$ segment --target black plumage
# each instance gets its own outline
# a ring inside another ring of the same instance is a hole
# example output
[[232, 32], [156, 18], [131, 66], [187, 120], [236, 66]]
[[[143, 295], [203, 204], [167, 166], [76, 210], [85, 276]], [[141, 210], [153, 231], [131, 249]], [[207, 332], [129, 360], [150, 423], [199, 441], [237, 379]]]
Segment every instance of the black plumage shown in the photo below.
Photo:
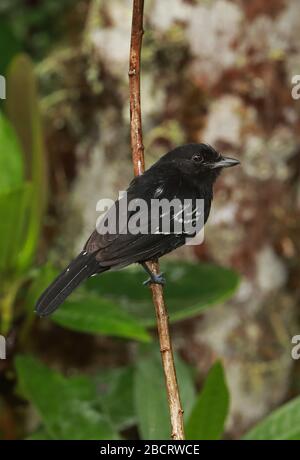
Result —
[[[53, 282], [41, 296], [36, 304], [36, 312], [41, 316], [46, 316], [52, 313], [80, 283], [89, 277], [113, 268], [121, 268], [134, 263], [141, 263], [147, 271], [144, 262], [148, 260], [158, 258], [184, 244], [188, 235], [183, 230], [180, 234], [172, 232], [172, 224], [170, 234], [160, 233], [160, 228], [155, 232], [150, 233], [151, 219], [148, 211], [147, 229], [143, 233], [133, 234], [125, 230], [121, 225], [117, 225], [116, 231], [104, 234], [98, 229], [93, 232], [85, 245], [83, 250]], [[204, 199], [204, 214], [201, 221], [206, 222], [209, 215], [213, 193], [213, 185], [222, 168], [237, 165], [239, 161], [223, 157], [210, 146], [203, 144], [187, 144], [171, 151], [166, 154], [142, 175], [133, 179], [127, 190], [127, 202], [138, 199], [144, 199], [149, 205], [152, 199], [166, 199], [170, 201], [176, 198], [183, 202], [184, 199], [190, 200], [192, 209], [190, 210], [195, 221], [197, 214], [196, 199]], [[119, 211], [118, 223], [123, 222], [122, 215], [122, 198], [115, 202], [115, 209], [111, 208], [103, 218], [102, 225], [106, 223], [112, 212]], [[161, 283], [163, 279], [150, 273], [151, 281]], [[126, 214], [125, 227], [135, 212], [131, 211]], [[177, 216], [170, 212], [169, 218], [172, 223]]]

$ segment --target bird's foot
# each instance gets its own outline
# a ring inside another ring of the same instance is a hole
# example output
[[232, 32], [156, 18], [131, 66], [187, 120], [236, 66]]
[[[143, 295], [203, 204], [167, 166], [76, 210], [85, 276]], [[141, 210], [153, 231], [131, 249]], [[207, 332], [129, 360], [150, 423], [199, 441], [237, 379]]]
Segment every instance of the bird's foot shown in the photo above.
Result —
[[143, 282], [143, 285], [147, 286], [153, 284], [165, 285], [166, 281], [163, 275], [163, 273], [157, 274], [151, 273], [150, 278]]

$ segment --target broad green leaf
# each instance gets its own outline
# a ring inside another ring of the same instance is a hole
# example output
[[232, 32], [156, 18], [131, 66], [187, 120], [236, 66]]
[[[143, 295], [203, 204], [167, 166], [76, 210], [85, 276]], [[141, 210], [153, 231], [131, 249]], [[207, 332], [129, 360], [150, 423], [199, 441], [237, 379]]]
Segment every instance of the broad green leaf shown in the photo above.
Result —
[[133, 387], [134, 371], [132, 367], [126, 367], [107, 370], [102, 370], [96, 378], [97, 387], [100, 397], [101, 405], [112, 421], [113, 425], [119, 430], [122, 430], [135, 424], [136, 420], [133, 398]]
[[[107, 299], [103, 299], [80, 289], [70, 297], [52, 317], [53, 321], [62, 326], [76, 331], [97, 334], [109, 335], [147, 342], [151, 340], [150, 336], [145, 329], [134, 317], [112, 302]], [[32, 311], [39, 296], [53, 280], [57, 276], [58, 272], [49, 263], [38, 270], [26, 298], [26, 304], [28, 309]]]
[[[165, 294], [171, 322], [191, 317], [201, 313], [209, 307], [230, 297], [235, 291], [239, 282], [239, 277], [234, 271], [209, 264], [195, 264], [187, 262], [170, 261], [160, 264], [166, 278]], [[149, 291], [143, 284], [146, 276], [142, 268], [130, 269], [114, 272], [107, 272], [97, 277], [88, 279], [84, 285], [87, 290], [92, 291], [118, 304], [141, 321], [144, 326], [156, 326], [154, 309]]]
[[62, 307], [55, 312], [52, 316], [53, 321], [62, 326], [73, 330], [88, 333], [108, 335], [147, 342], [150, 342], [150, 336], [142, 325], [131, 315], [111, 301], [90, 294], [82, 295], [78, 294], [66, 301]]
[[12, 275], [15, 271], [18, 262], [19, 252], [23, 244], [25, 229], [26, 231], [26, 217], [29, 205], [31, 194], [31, 189], [30, 184], [23, 184], [17, 188], [5, 193], [0, 194], [0, 273], [4, 276]]
[[[134, 397], [139, 431], [141, 438], [145, 440], [162, 439], [169, 439], [171, 431], [165, 384], [161, 360], [159, 353], [159, 346], [157, 343], [156, 346], [144, 347], [146, 351], [141, 353], [136, 367], [135, 378]], [[175, 354], [175, 360], [178, 382], [182, 404], [184, 411], [188, 414], [195, 397], [195, 393], [190, 372], [186, 365]]]
[[171, 429], [170, 425], [167, 401], [165, 385], [159, 356], [153, 357], [145, 357], [138, 361], [135, 378], [135, 404], [138, 421], [138, 428], [141, 439], [146, 440], [162, 440], [170, 438]]
[[186, 423], [193, 407], [194, 403], [196, 399], [196, 391], [194, 381], [194, 374], [193, 369], [189, 366], [175, 353], [175, 364], [178, 382], [179, 387], [180, 391], [180, 396], [182, 403], [184, 411], [184, 419]]
[[26, 231], [28, 211], [32, 191], [31, 184], [24, 183], [24, 184], [15, 189], [5, 193], [0, 194], [0, 275], [1, 279], [0, 290], [0, 314], [1, 332], [5, 335], [9, 331], [13, 317], [13, 309], [16, 297], [20, 287], [24, 281], [24, 273], [18, 272], [18, 265], [19, 253], [23, 245], [24, 235]]
[[268, 416], [251, 429], [243, 438], [247, 440], [300, 440], [300, 396], [294, 399], [275, 410]]
[[0, 111], [0, 193], [5, 193], [22, 185], [24, 180], [23, 163], [21, 147], [18, 141], [15, 131], [9, 122]]
[[46, 208], [48, 189], [48, 180], [46, 158], [42, 129], [42, 124], [39, 110], [36, 83], [34, 72], [33, 65], [29, 57], [23, 54], [15, 56], [8, 70], [7, 79], [7, 111], [9, 118], [15, 129], [21, 144], [26, 160], [27, 171], [26, 176], [32, 183], [33, 191], [30, 212], [30, 216], [26, 238], [24, 240], [24, 246], [20, 254], [19, 263], [21, 268], [29, 266], [33, 260], [38, 242], [44, 213]]
[[197, 399], [187, 423], [186, 428], [186, 438], [192, 440], [215, 440], [220, 438], [224, 430], [224, 426], [229, 408], [229, 394], [225, 379], [224, 371], [220, 362], [216, 362], [210, 370], [205, 382], [204, 386]]
[[51, 438], [61, 440], [86, 440], [117, 439], [118, 435], [114, 431], [110, 421], [104, 413], [99, 405], [99, 401], [95, 386], [93, 382], [84, 376], [69, 378], [65, 378], [60, 374], [50, 369], [37, 360], [30, 356], [18, 356], [16, 359], [16, 368], [21, 388], [24, 392], [26, 396], [33, 404], [36, 408]]

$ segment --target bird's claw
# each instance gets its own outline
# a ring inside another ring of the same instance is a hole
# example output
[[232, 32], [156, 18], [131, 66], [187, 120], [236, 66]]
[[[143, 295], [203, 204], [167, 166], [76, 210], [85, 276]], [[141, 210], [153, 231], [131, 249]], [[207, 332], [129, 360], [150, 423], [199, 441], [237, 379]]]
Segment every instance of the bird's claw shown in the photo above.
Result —
[[163, 275], [163, 273], [161, 273], [157, 275], [156, 274], [152, 274], [150, 278], [143, 282], [143, 285], [147, 286], [153, 284], [165, 285], [166, 281]]

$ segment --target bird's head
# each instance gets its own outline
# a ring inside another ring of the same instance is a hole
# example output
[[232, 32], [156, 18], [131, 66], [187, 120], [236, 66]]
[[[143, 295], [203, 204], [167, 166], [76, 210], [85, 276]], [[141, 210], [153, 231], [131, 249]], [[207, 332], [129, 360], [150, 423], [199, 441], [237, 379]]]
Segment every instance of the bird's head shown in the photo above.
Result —
[[223, 156], [210, 146], [206, 144], [185, 144], [187, 145], [180, 146], [169, 152], [160, 160], [164, 161], [171, 162], [180, 169], [183, 174], [187, 174], [191, 177], [196, 177], [206, 179], [210, 179], [214, 181], [223, 168], [231, 167], [240, 163], [238, 160]]

